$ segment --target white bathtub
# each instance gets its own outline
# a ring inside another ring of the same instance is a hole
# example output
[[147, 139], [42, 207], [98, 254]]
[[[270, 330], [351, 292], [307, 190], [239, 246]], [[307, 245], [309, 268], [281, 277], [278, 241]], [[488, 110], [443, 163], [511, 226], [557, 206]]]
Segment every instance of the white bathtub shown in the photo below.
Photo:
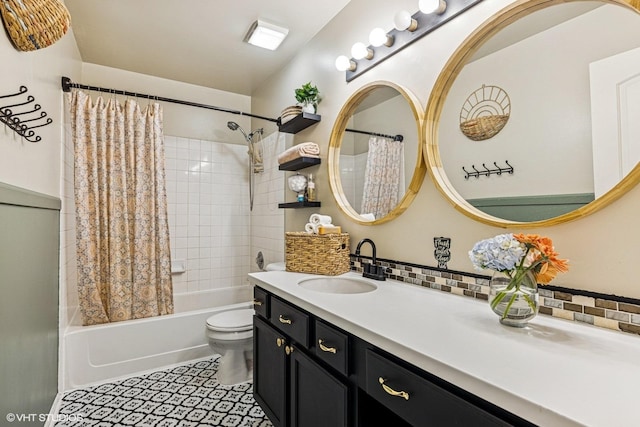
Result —
[[206, 319], [213, 314], [231, 309], [252, 307], [252, 285], [248, 285], [187, 294], [176, 294], [174, 298], [175, 314], [163, 316], [91, 326], [70, 326], [63, 336], [64, 381], [63, 387], [65, 391], [75, 388], [122, 377], [212, 355], [206, 336]]

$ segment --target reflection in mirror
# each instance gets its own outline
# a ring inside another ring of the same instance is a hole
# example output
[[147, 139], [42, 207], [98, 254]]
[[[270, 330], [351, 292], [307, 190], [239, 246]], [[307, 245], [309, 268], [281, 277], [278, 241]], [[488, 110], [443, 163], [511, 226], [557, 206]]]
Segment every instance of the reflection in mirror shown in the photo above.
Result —
[[[436, 180], [464, 211], [483, 221], [503, 225], [518, 221], [540, 226], [553, 217], [560, 222], [594, 211], [594, 200], [601, 199], [634, 169], [640, 158], [640, 44], [640, 17], [637, 12], [615, 0], [610, 2], [578, 1], [552, 1], [553, 5], [542, 8], [544, 1], [534, 0], [507, 9], [482, 27], [464, 43], [475, 48], [482, 33], [487, 33], [473, 55], [460, 48], [440, 78], [446, 96], [437, 126], [437, 143], [428, 159], [436, 167]], [[460, 110], [468, 95], [484, 85], [502, 87], [511, 99], [511, 113], [509, 121], [498, 135], [482, 141], [470, 140], [460, 130]], [[484, 170], [483, 163], [492, 170], [494, 163], [504, 164], [505, 160], [514, 168], [513, 174], [468, 176], [462, 168]], [[445, 73], [456, 76], [454, 82], [449, 81]], [[514, 16], [521, 18], [508, 25], [501, 23], [513, 21]], [[450, 72], [458, 68], [459, 74]]]
[[401, 213], [413, 198], [424, 176], [425, 170], [422, 159], [419, 131], [421, 127], [420, 113], [413, 98], [403, 89], [390, 83], [376, 82], [362, 88], [345, 104], [334, 127], [330, 144], [329, 165], [331, 187], [341, 209], [355, 221], [364, 224], [374, 224], [388, 221]]

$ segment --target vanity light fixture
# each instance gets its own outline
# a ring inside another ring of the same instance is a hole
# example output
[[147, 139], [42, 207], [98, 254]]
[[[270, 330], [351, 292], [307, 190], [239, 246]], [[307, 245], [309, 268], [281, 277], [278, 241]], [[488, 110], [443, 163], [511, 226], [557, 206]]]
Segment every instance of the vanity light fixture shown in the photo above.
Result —
[[394, 19], [394, 23], [396, 30], [401, 31], [406, 31], [413, 32], [418, 28], [418, 24], [417, 20], [413, 18], [409, 12], [405, 10], [400, 10], [395, 14]]
[[366, 46], [362, 43], [356, 43], [351, 50], [352, 59], [342, 56], [338, 57], [335, 64], [337, 69], [345, 72], [345, 80], [349, 82], [407, 46], [423, 37], [455, 17], [484, 0], [418, 0], [419, 10], [412, 15], [406, 10], [398, 11], [394, 17], [394, 24], [395, 28], [387, 32], [380, 28], [372, 30], [369, 37], [370, 46]]
[[426, 14], [430, 14], [434, 13], [440, 15], [446, 11], [447, 5], [446, 0], [419, 0], [419, 9], [422, 13]]
[[373, 29], [370, 33], [369, 38], [369, 43], [374, 47], [386, 46], [389, 47], [393, 45], [394, 41], [394, 37], [390, 35], [384, 30], [378, 27]]
[[364, 59], [372, 59], [374, 55], [374, 51], [366, 46], [363, 42], [357, 42], [352, 46], [351, 53], [353, 58], [357, 60]]
[[346, 56], [345, 55], [342, 55], [338, 56], [335, 62], [336, 69], [339, 71], [355, 71], [357, 66], [355, 62]]
[[243, 41], [256, 46], [270, 50], [276, 50], [288, 34], [289, 30], [286, 28], [275, 25], [261, 20], [257, 20], [250, 27]]

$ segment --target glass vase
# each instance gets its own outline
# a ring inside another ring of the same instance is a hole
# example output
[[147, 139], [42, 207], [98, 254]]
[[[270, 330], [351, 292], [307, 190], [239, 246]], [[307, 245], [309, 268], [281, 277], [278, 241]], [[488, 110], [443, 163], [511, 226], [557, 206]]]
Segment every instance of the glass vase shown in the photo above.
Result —
[[538, 302], [539, 298], [537, 282], [535, 274], [530, 271], [523, 272], [515, 271], [512, 278], [505, 273], [495, 272], [492, 277], [490, 283], [489, 303], [491, 308], [499, 317], [502, 324], [515, 327], [525, 327], [529, 321], [537, 315], [538, 311]]

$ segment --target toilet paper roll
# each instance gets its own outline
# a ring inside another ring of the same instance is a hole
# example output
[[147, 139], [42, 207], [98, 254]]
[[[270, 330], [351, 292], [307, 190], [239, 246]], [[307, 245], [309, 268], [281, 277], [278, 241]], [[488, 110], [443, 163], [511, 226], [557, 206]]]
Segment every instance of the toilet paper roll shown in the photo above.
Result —
[[310, 217], [309, 222], [315, 225], [324, 224], [324, 225], [333, 223], [332, 222], [332, 220], [331, 216], [318, 214], [312, 214]]

